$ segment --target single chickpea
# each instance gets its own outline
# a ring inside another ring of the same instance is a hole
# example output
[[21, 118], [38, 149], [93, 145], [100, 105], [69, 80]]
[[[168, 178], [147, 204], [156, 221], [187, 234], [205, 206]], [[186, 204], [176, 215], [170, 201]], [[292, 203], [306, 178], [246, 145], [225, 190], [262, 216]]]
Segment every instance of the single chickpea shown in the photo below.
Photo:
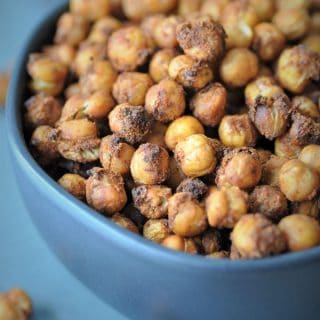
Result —
[[119, 71], [134, 71], [138, 67], [142, 65], [146, 62], [148, 57], [152, 51], [149, 41], [147, 37], [139, 27], [135, 26], [127, 26], [113, 32], [109, 39], [108, 44], [108, 56], [113, 66]]
[[77, 198], [83, 201], [86, 197], [86, 180], [82, 177], [80, 175], [76, 174], [67, 173], [62, 176], [58, 181], [61, 187], [71, 194]]
[[130, 166], [131, 160], [135, 150], [132, 146], [122, 141], [123, 140], [114, 134], [110, 135], [104, 137], [101, 141], [100, 150], [100, 161], [103, 167], [107, 171], [111, 171], [123, 175], [127, 175], [130, 171]]
[[186, 253], [192, 254], [196, 254], [198, 253], [198, 249], [196, 244], [193, 239], [189, 238], [184, 238], [180, 236], [176, 235], [169, 235], [163, 240], [161, 244], [165, 247], [172, 250], [182, 251]]
[[73, 95], [65, 101], [65, 103], [62, 109], [61, 115], [60, 119], [56, 122], [56, 126], [59, 126], [62, 122], [77, 119], [78, 117], [78, 113], [79, 115], [83, 112], [80, 111], [83, 109], [84, 102], [85, 100], [81, 94], [75, 94], [77, 95]]
[[303, 40], [302, 44], [310, 50], [318, 53], [319, 55], [320, 53], [320, 35], [318, 34], [310, 34]]
[[309, 167], [301, 161], [297, 159], [293, 159], [286, 162], [281, 168], [279, 174], [279, 185], [281, 190], [290, 201], [298, 201], [311, 200], [316, 194], [319, 188], [320, 184], [319, 177], [316, 171]]
[[193, 115], [198, 119], [205, 125], [214, 127], [220, 122], [225, 112], [227, 101], [227, 92], [223, 85], [217, 82], [210, 84], [195, 94], [191, 100], [190, 105], [191, 110], [193, 111]]
[[216, 179], [216, 183], [219, 188], [225, 185], [233, 185], [245, 190], [255, 187], [259, 182], [261, 178], [262, 172], [262, 166], [258, 154], [255, 149], [249, 148], [242, 148], [238, 149], [235, 149], [224, 156], [222, 160], [221, 164], [217, 171]]
[[96, 137], [97, 135], [97, 128], [95, 123], [86, 119], [75, 119], [77, 120], [72, 120], [61, 123], [62, 124], [58, 127], [59, 133], [59, 139], [72, 140]]
[[297, 111], [302, 114], [315, 120], [320, 120], [320, 111], [318, 106], [314, 103], [312, 99], [308, 97], [303, 95], [304, 96], [295, 96], [292, 100], [292, 109]]
[[138, 228], [133, 221], [124, 215], [119, 213], [116, 213], [112, 215], [111, 220], [119, 226], [130, 231], [134, 233], [139, 234], [139, 232]]
[[177, 40], [180, 46], [183, 50], [185, 54], [197, 60], [215, 63], [223, 56], [225, 49], [225, 41], [226, 35], [222, 26], [207, 16], [203, 16], [199, 18], [189, 20], [178, 25], [177, 30]]
[[254, 126], [251, 122], [249, 118], [248, 114], [243, 114], [241, 115], [227, 115], [223, 117], [220, 123], [218, 131], [221, 142], [227, 147], [236, 148], [250, 146], [255, 146], [257, 138], [257, 134], [256, 130]]
[[187, 192], [192, 193], [195, 198], [200, 201], [206, 194], [208, 190], [208, 188], [206, 184], [199, 179], [197, 178], [186, 178], [180, 183], [176, 189], [176, 192]]
[[259, 21], [270, 21], [274, 14], [276, 9], [275, 0], [249, 0], [249, 4], [253, 7], [258, 17]]
[[128, 143], [133, 144], [140, 142], [144, 139], [149, 132], [152, 125], [152, 121], [142, 106], [133, 106], [129, 104], [125, 103], [117, 106], [109, 113], [109, 124], [111, 131], [127, 141]]
[[294, 214], [300, 214], [309, 216], [317, 220], [319, 220], [320, 216], [319, 217], [320, 211], [320, 201], [317, 197], [312, 200], [308, 200], [299, 202], [292, 202], [291, 205], [291, 213]]
[[279, 227], [266, 218], [264, 215], [258, 213], [256, 214], [249, 214], [242, 217], [235, 226], [231, 234], [232, 244], [239, 253], [240, 258], [250, 259], [255, 258], [259, 258], [281, 253], [286, 249], [286, 241], [284, 236]]
[[165, 134], [167, 130], [167, 126], [158, 121], [156, 121], [153, 126], [149, 134], [146, 136], [145, 141], [146, 142], [158, 145], [159, 146], [164, 148], [168, 148], [167, 147], [165, 140]]
[[171, 188], [174, 189], [176, 189], [179, 185], [186, 177], [185, 175], [180, 168], [175, 158], [174, 157], [170, 157], [169, 164], [169, 168], [168, 177], [165, 183]]
[[299, 155], [299, 160], [300, 160], [308, 166], [312, 168], [318, 172], [320, 175], [320, 146], [318, 145], [312, 144], [307, 146], [302, 149]]
[[178, 3], [178, 7], [177, 9], [178, 15], [183, 16], [199, 11], [202, 3], [202, 0], [180, 0]]
[[180, 236], [184, 236], [189, 237], [198, 235], [202, 233], [207, 227], [207, 220], [205, 212], [202, 205], [195, 199], [191, 193], [184, 192], [174, 194], [169, 200], [168, 211], [169, 228], [176, 234]]
[[150, 219], [144, 224], [143, 229], [143, 236], [147, 239], [157, 243], [162, 243], [166, 237], [167, 238], [170, 234], [170, 230], [168, 224], [168, 220], [166, 219]]
[[154, 36], [155, 30], [158, 24], [166, 18], [167, 17], [163, 14], [155, 14], [151, 15], [148, 15], [142, 19], [140, 26], [144, 33], [154, 41]]
[[109, 216], [123, 209], [127, 201], [127, 197], [122, 176], [119, 174], [107, 171], [101, 168], [96, 168], [91, 176], [87, 179], [86, 184], [86, 199], [88, 204], [95, 209], [105, 215]]
[[201, 242], [203, 250], [206, 255], [209, 255], [213, 253], [218, 252], [221, 248], [221, 236], [218, 230], [214, 229], [209, 229], [203, 233], [201, 238]]
[[176, 119], [181, 116], [184, 112], [185, 108], [185, 97], [183, 89], [178, 83], [171, 79], [164, 79], [157, 84], [151, 87], [148, 91], [146, 95], [145, 102], [145, 108], [147, 112], [151, 115], [157, 120], [161, 122], [168, 122]]
[[135, 182], [139, 184], [159, 184], [166, 180], [168, 175], [169, 167], [169, 157], [168, 153], [165, 149], [158, 146], [154, 144], [147, 143], [145, 144], [141, 144], [134, 154], [130, 166], [131, 174]]
[[73, 83], [66, 87], [64, 91], [64, 95], [66, 99], [67, 100], [73, 96], [81, 96], [81, 85], [77, 82], [75, 83]]
[[94, 23], [88, 36], [88, 40], [92, 42], [106, 43], [113, 32], [121, 28], [122, 26], [122, 22], [117, 19], [111, 16], [107, 16], [99, 19]]
[[185, 87], [190, 89], [199, 90], [207, 85], [211, 81], [213, 80], [214, 76], [213, 70], [211, 68], [206, 62], [201, 62], [196, 60], [189, 56], [185, 55], [179, 55], [174, 58], [170, 62], [168, 71], [170, 77]]
[[204, 134], [204, 129], [201, 123], [195, 118], [186, 114], [185, 116], [180, 117], [173, 121], [168, 127], [165, 134], [165, 141], [166, 145], [170, 150], [174, 150], [174, 149], [179, 142], [183, 140], [187, 137], [193, 134]]
[[283, 135], [275, 139], [274, 146], [274, 151], [275, 155], [285, 158], [290, 159], [298, 158], [299, 155], [302, 149], [302, 147], [298, 145], [295, 144], [292, 138], [288, 132]]
[[176, 145], [174, 152], [175, 157], [181, 169], [186, 176], [191, 177], [199, 177], [207, 174], [212, 173], [216, 166], [217, 160], [216, 156], [216, 152], [212, 144], [209, 139], [205, 135], [201, 134], [194, 134], [187, 137]]
[[228, 0], [214, 0], [216, 1], [208, 0], [203, 0], [202, 3], [200, 10], [201, 13], [205, 15], [209, 15], [214, 21], [220, 21], [222, 14], [222, 13], [224, 9], [230, 1]]
[[245, 48], [236, 48], [227, 52], [220, 66], [220, 76], [227, 86], [234, 87], [240, 87], [244, 86], [251, 80], [256, 77], [258, 70], [258, 61], [257, 57], [254, 53], [249, 50]]
[[106, 16], [110, 14], [111, 10], [111, 5], [110, 0], [70, 0], [70, 10], [71, 12], [79, 15], [91, 21], [94, 21]]
[[153, 84], [152, 80], [148, 74], [136, 72], [124, 72], [118, 76], [117, 80], [113, 83], [113, 95], [116, 100], [119, 104], [124, 103], [128, 103], [134, 105], [144, 105], [146, 93]]
[[74, 60], [76, 53], [76, 51], [74, 47], [68, 44], [57, 44], [59, 45], [45, 46], [43, 49], [43, 53], [47, 55], [51, 58], [59, 61], [70, 67]]
[[319, 222], [313, 218], [305, 215], [299, 214], [292, 214], [282, 219], [279, 224], [279, 227], [285, 236], [288, 244], [289, 251], [299, 251], [308, 249], [320, 245], [320, 229]]
[[288, 158], [272, 155], [268, 161], [263, 165], [262, 180], [263, 183], [274, 187], [279, 187], [279, 173], [281, 168], [288, 160]]

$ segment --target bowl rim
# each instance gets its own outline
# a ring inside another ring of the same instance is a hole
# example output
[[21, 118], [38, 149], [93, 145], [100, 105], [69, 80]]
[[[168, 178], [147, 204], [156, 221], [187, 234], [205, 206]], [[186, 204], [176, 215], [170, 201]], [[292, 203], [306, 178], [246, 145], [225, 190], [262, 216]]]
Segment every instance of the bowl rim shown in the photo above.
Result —
[[178, 251], [169, 250], [144, 238], [140, 235], [134, 234], [120, 227], [102, 215], [68, 193], [53, 180], [38, 164], [29, 152], [23, 135], [21, 123], [21, 101], [20, 103], [21, 95], [16, 93], [19, 92], [19, 85], [20, 79], [24, 77], [26, 73], [26, 64], [27, 58], [33, 46], [33, 41], [38, 34], [43, 31], [43, 27], [50, 21], [50, 26], [66, 8], [66, 4], [60, 5], [48, 12], [36, 25], [28, 35], [16, 61], [9, 86], [5, 111], [6, 115], [6, 130], [10, 149], [16, 160], [32, 179], [36, 179], [38, 184], [41, 184], [51, 195], [55, 200], [64, 203], [69, 207], [66, 212], [79, 222], [98, 232], [107, 242], [112, 236], [114, 241], [121, 249], [134, 250], [134, 254], [145, 260], [150, 260], [156, 263], [173, 265], [177, 268], [191, 268], [196, 267], [199, 271], [203, 270], [225, 272], [243, 272], [264, 271], [273, 269], [286, 268], [290, 266], [306, 264], [320, 259], [320, 247], [311, 248], [305, 251], [287, 253], [260, 259], [244, 260], [216, 259], [209, 259], [202, 256], [186, 254]]

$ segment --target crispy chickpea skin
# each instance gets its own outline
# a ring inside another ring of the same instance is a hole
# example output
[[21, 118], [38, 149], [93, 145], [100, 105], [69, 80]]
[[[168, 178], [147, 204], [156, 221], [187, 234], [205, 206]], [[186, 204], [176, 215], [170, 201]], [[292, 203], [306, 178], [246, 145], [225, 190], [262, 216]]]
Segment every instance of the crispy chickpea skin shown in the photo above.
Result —
[[102, 18], [101, 18], [94, 23], [90, 32], [88, 36], [88, 40], [94, 42], [98, 42], [105, 43], [109, 38], [113, 32], [121, 28], [122, 24], [119, 20], [111, 16], [107, 16]]
[[221, 142], [227, 147], [236, 148], [250, 146], [255, 146], [257, 138], [257, 134], [256, 130], [254, 126], [250, 120], [248, 114], [243, 114], [241, 115], [227, 115], [223, 117], [220, 123], [218, 131]]
[[70, 10], [71, 12], [82, 16], [87, 19], [91, 21], [93, 21], [108, 15], [110, 13], [111, 9], [111, 4], [110, 0], [70, 0]]
[[157, 219], [166, 217], [168, 213], [168, 199], [172, 196], [171, 189], [165, 186], [157, 185], [142, 185], [137, 187], [132, 190], [132, 194], [134, 205], [143, 215], [149, 219]]
[[145, 238], [157, 243], [161, 243], [163, 240], [169, 236], [171, 232], [168, 225], [168, 220], [166, 219], [150, 219], [144, 224], [143, 229], [143, 235]]
[[205, 62], [198, 61], [189, 56], [185, 55], [179, 55], [174, 58], [170, 62], [168, 71], [171, 78], [175, 80], [183, 86], [190, 89], [199, 90], [207, 85], [214, 77], [213, 71], [209, 65]]
[[303, 148], [299, 155], [299, 160], [300, 160], [308, 166], [312, 168], [318, 172], [319, 175], [320, 173], [320, 146], [318, 145], [312, 144]]
[[161, 245], [169, 249], [173, 250], [182, 251], [191, 254], [196, 254], [197, 252], [197, 247], [193, 239], [189, 238], [184, 238], [178, 235], [169, 235], [162, 241]]
[[206, 184], [199, 179], [197, 178], [185, 178], [179, 185], [176, 189], [176, 192], [187, 192], [192, 193], [194, 197], [198, 200], [201, 200], [206, 194], [208, 190], [208, 188]]
[[249, 148], [241, 148], [239, 149], [235, 149], [224, 156], [222, 160], [221, 164], [217, 171], [216, 179], [216, 183], [218, 187], [222, 187], [224, 185], [233, 185], [245, 190], [255, 187], [261, 179], [262, 171], [262, 166], [260, 162], [259, 156], [255, 149]]
[[111, 220], [118, 225], [123, 228], [127, 229], [127, 230], [137, 234], [139, 234], [139, 232], [138, 228], [133, 221], [124, 215], [119, 213], [116, 213], [112, 215]]
[[220, 21], [221, 16], [224, 9], [227, 5], [229, 2], [229, 0], [214, 0], [216, 1], [208, 0], [203, 0], [202, 3], [200, 10], [201, 13], [205, 15], [209, 15], [214, 21]]
[[288, 244], [289, 251], [298, 251], [305, 250], [311, 248], [320, 244], [320, 229], [319, 222], [313, 218], [302, 214], [292, 214], [282, 219], [279, 224], [279, 227], [285, 236]]
[[288, 132], [283, 135], [275, 139], [274, 144], [274, 152], [277, 156], [286, 158], [291, 159], [297, 158], [299, 155], [302, 149], [302, 147], [294, 143], [293, 139], [289, 133], [290, 132]]
[[217, 82], [210, 84], [195, 94], [191, 100], [190, 107], [195, 117], [200, 120], [203, 125], [215, 127], [221, 120], [225, 112], [227, 101], [227, 92], [223, 85]]
[[278, 60], [276, 71], [277, 78], [282, 86], [292, 92], [298, 94], [302, 92], [310, 82], [310, 80], [319, 80], [320, 76], [320, 56], [315, 52], [309, 50], [302, 45], [299, 45], [294, 47], [286, 49], [282, 52]]
[[210, 173], [215, 169], [217, 161], [216, 152], [210, 140], [205, 135], [201, 134], [193, 134], [178, 143], [175, 148], [174, 151], [175, 158], [181, 169], [186, 176], [191, 177], [198, 177], [203, 176]]
[[167, 126], [158, 121], [156, 121], [152, 127], [152, 128], [148, 135], [146, 136], [145, 141], [146, 142], [158, 145], [159, 146], [165, 148], [167, 148], [167, 146], [165, 142], [165, 134], [167, 130]]
[[247, 193], [241, 190], [235, 186], [224, 186], [219, 189], [215, 187], [211, 187], [205, 200], [205, 210], [208, 218], [208, 222], [210, 226], [220, 228], [233, 228], [240, 218], [247, 213], [248, 205], [248, 197]]
[[207, 227], [207, 220], [205, 212], [203, 206], [195, 199], [191, 193], [185, 192], [175, 193], [169, 200], [168, 211], [169, 226], [172, 231], [176, 234], [180, 236], [184, 236], [189, 237], [198, 235], [202, 233]]
[[151, 87], [148, 91], [146, 95], [145, 102], [145, 108], [147, 112], [151, 115], [157, 120], [165, 123], [176, 119], [184, 113], [185, 107], [185, 97], [183, 89], [178, 83], [171, 79], [164, 79], [157, 84]]
[[311, 200], [316, 194], [319, 188], [320, 183], [318, 173], [313, 169], [309, 167], [301, 161], [297, 159], [293, 159], [285, 163], [281, 168], [279, 174], [279, 185], [281, 190], [290, 201], [298, 201]]
[[147, 37], [139, 27], [135, 26], [127, 26], [113, 32], [109, 39], [108, 44], [108, 56], [111, 62], [115, 68], [119, 71], [134, 71], [138, 67], [144, 64], [151, 53], [152, 49], [150, 46], [150, 42]]
[[119, 136], [131, 144], [134, 144], [138, 142], [141, 142], [151, 129], [152, 121], [142, 106], [133, 106], [129, 104], [125, 103], [117, 106], [109, 113], [109, 124], [111, 131]]
[[185, 116], [180, 117], [175, 120], [171, 122], [166, 131], [165, 136], [165, 141], [166, 145], [170, 150], [174, 150], [174, 149], [179, 142], [183, 140], [187, 137], [193, 134], [204, 134], [204, 129], [201, 123], [195, 118], [186, 114]]
[[301, 114], [303, 115], [311, 118], [318, 121], [320, 120], [320, 111], [318, 106], [314, 103], [312, 99], [306, 96], [302, 95], [303, 96], [295, 96], [292, 100], [292, 109], [297, 111]]
[[124, 103], [128, 103], [132, 105], [144, 105], [146, 93], [153, 84], [152, 80], [148, 74], [136, 72], [125, 72], [120, 74], [114, 84], [112, 92], [114, 97], [119, 104]]
[[77, 174], [65, 173], [58, 181], [61, 187], [70, 193], [77, 198], [81, 200], [85, 199], [86, 195], [86, 181], [84, 178]]
[[135, 182], [139, 184], [146, 184], [148, 185], [159, 184], [166, 180], [169, 170], [169, 157], [168, 153], [165, 149], [158, 146], [158, 145], [147, 143], [145, 144], [141, 144], [134, 154], [130, 166], [131, 174]]
[[86, 199], [88, 204], [95, 209], [103, 214], [108, 216], [119, 211], [123, 209], [127, 201], [127, 196], [125, 191], [123, 179], [121, 175], [113, 172], [109, 172], [101, 168], [96, 168], [91, 176], [87, 179], [86, 184]]
[[114, 134], [110, 135], [104, 137], [101, 141], [100, 149], [99, 154], [100, 152], [100, 161], [103, 167], [106, 171], [110, 171], [124, 175], [128, 174], [130, 171], [130, 166], [131, 160], [135, 150], [132, 146], [126, 143], [120, 138]]
[[232, 244], [238, 252], [241, 258], [245, 258], [250, 259], [255, 258], [259, 258], [281, 253], [286, 249], [286, 241], [284, 236], [278, 226], [274, 224], [263, 215], [259, 213], [255, 214], [249, 214], [242, 217], [235, 226], [231, 234]]
[[169, 168], [168, 175], [167, 179], [165, 183], [170, 187], [173, 189], [176, 189], [179, 185], [186, 177], [185, 175], [180, 168], [175, 158], [174, 157], [170, 157], [169, 164]]
[[256, 55], [251, 51], [245, 48], [235, 48], [228, 51], [221, 63], [220, 68], [220, 76], [227, 86], [232, 87], [240, 87], [244, 86], [251, 80], [257, 76], [258, 70], [258, 60]]
[[197, 60], [210, 62], [213, 63], [217, 62], [223, 55], [225, 50], [225, 41], [226, 35], [224, 29], [219, 23], [215, 22], [210, 18], [206, 16], [189, 20], [178, 25], [177, 30], [177, 39], [180, 46], [184, 51], [185, 54]]
[[272, 155], [269, 160], [265, 163], [263, 164], [262, 177], [262, 181], [263, 183], [274, 187], [278, 187], [279, 185], [279, 173], [281, 168], [288, 160], [287, 158], [278, 156]]

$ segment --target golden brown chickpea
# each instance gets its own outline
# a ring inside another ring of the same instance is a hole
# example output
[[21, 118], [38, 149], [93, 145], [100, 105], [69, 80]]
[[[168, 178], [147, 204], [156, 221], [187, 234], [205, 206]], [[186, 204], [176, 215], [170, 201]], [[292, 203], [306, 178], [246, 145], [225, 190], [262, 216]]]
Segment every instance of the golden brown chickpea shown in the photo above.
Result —
[[204, 16], [199, 18], [189, 20], [178, 25], [177, 30], [177, 40], [180, 46], [184, 51], [185, 54], [197, 60], [213, 63], [217, 62], [223, 55], [225, 50], [225, 41], [226, 35], [221, 25], [207, 16]]
[[101, 168], [95, 168], [93, 174], [87, 179], [86, 184], [86, 199], [88, 204], [95, 209], [103, 214], [108, 216], [119, 211], [123, 209], [127, 201], [127, 196], [124, 187], [124, 182], [122, 176], [119, 174], [107, 171]]
[[300, 160], [308, 166], [312, 168], [318, 172], [320, 175], [320, 146], [318, 145], [311, 144], [303, 148], [299, 155], [299, 160]]
[[165, 134], [165, 141], [166, 145], [170, 150], [174, 150], [174, 149], [179, 142], [183, 140], [187, 137], [193, 134], [204, 134], [204, 129], [201, 123], [195, 118], [186, 114], [185, 116], [180, 117], [172, 122], [168, 127]]
[[320, 112], [319, 108], [312, 100], [312, 99], [306, 96], [295, 96], [292, 100], [292, 109], [296, 110], [300, 113], [315, 120], [320, 120]]
[[165, 142], [165, 134], [167, 130], [167, 126], [158, 121], [156, 121], [152, 127], [152, 128], [149, 134], [146, 136], [145, 141], [146, 142], [158, 145], [159, 146], [165, 148], [167, 148], [167, 146]]
[[211, 187], [205, 200], [205, 208], [208, 219], [209, 226], [220, 228], [233, 228], [240, 218], [247, 213], [248, 203], [248, 197], [247, 193], [241, 190], [235, 186], [224, 186], [220, 189], [215, 187]]
[[271, 61], [275, 59], [281, 52], [284, 48], [286, 40], [282, 32], [274, 25], [272, 23], [262, 22], [254, 27], [254, 33], [252, 45], [253, 49], [263, 61]]
[[176, 235], [169, 235], [163, 240], [161, 244], [165, 247], [172, 250], [176, 250], [185, 252], [191, 254], [196, 254], [198, 251], [196, 244], [193, 239], [189, 238], [184, 238], [180, 236]]
[[187, 192], [192, 193], [195, 198], [200, 201], [206, 194], [208, 190], [208, 188], [206, 184], [199, 179], [197, 178], [186, 178], [180, 183], [176, 189], [176, 192]]
[[198, 235], [202, 233], [207, 227], [207, 220], [205, 212], [202, 205], [195, 199], [191, 193], [184, 192], [174, 194], [169, 200], [168, 211], [169, 226], [172, 231], [176, 234], [180, 236], [184, 236], [189, 237]]
[[119, 71], [134, 71], [138, 67], [142, 65], [146, 62], [148, 57], [152, 51], [152, 49], [150, 46], [150, 42], [147, 37], [144, 33], [139, 27], [135, 26], [127, 26], [113, 32], [109, 39], [108, 44], [108, 56], [111, 62], [115, 68]]
[[191, 89], [198, 90], [206, 86], [209, 82], [213, 80], [214, 76], [213, 71], [207, 63], [198, 61], [189, 56], [185, 55], [179, 55], [172, 59], [169, 65], [169, 70], [168, 68], [169, 76], [185, 87]]
[[127, 229], [127, 230], [137, 234], [139, 234], [139, 232], [138, 228], [133, 221], [124, 215], [123, 214], [115, 213], [111, 218], [112, 221], [121, 227]]
[[249, 0], [249, 4], [253, 7], [258, 17], [259, 21], [270, 21], [273, 16], [275, 12], [276, 7], [275, 5], [275, 1], [273, 0]]
[[200, 10], [201, 13], [205, 15], [209, 15], [214, 21], [220, 21], [222, 13], [224, 9], [227, 5], [229, 2], [229, 0], [204, 0], [202, 3]]
[[180, 168], [175, 158], [174, 157], [170, 157], [169, 166], [169, 170], [168, 177], [165, 183], [167, 185], [171, 188], [174, 189], [176, 189], [179, 185], [186, 177]]
[[155, 30], [158, 24], [165, 19], [165, 15], [163, 14], [152, 14], [154, 15], [149, 15], [143, 18], [143, 19], [141, 22], [140, 26], [144, 33], [149, 37], [154, 40], [154, 36]]
[[320, 54], [320, 35], [318, 34], [310, 34], [303, 40], [302, 44], [310, 50], [316, 52]]
[[265, 257], [283, 252], [286, 248], [286, 241], [284, 236], [278, 226], [274, 224], [264, 216], [258, 213], [256, 214], [252, 214], [244, 215], [235, 226], [231, 234], [232, 244], [238, 252], [241, 258], [249, 259]]
[[320, 31], [320, 13], [319, 11], [315, 11], [312, 15], [311, 13], [310, 19], [311, 17], [311, 24], [310, 31], [313, 32], [319, 33]]
[[303, 9], [307, 9], [310, 7], [311, 1], [309, 0], [289, 0], [291, 1], [283, 0], [276, 0], [275, 2], [278, 10], [289, 9], [296, 8]]
[[164, 79], [157, 84], [151, 87], [148, 91], [146, 95], [145, 102], [145, 108], [147, 112], [151, 115], [157, 120], [161, 122], [168, 122], [176, 119], [184, 113], [185, 107], [185, 98], [183, 88], [177, 83], [171, 79]]
[[113, 134], [114, 135], [109, 135], [104, 137], [101, 141], [100, 150], [100, 161], [103, 167], [106, 171], [110, 171], [124, 175], [128, 174], [130, 171], [130, 166], [131, 160], [135, 150], [132, 146], [122, 141], [118, 136]]
[[234, 149], [225, 156], [223, 158], [220, 166], [217, 171], [216, 179], [216, 183], [219, 188], [225, 185], [231, 185], [239, 187], [241, 189], [249, 189], [255, 187], [261, 179], [262, 172], [262, 168], [258, 154], [255, 149], [249, 148], [242, 148], [238, 149]]
[[209, 229], [203, 233], [201, 238], [201, 242], [204, 253], [207, 255], [214, 253], [219, 251], [221, 247], [221, 236], [219, 232], [215, 229]]
[[110, 13], [111, 9], [111, 5], [110, 0], [70, 0], [70, 11], [73, 13], [80, 15], [89, 20], [93, 21], [108, 15]]
[[291, 213], [294, 214], [300, 214], [309, 216], [317, 220], [319, 220], [320, 208], [320, 199], [316, 197], [312, 200], [303, 201], [299, 202], [292, 202], [291, 205]]
[[258, 70], [258, 61], [257, 57], [254, 53], [249, 50], [245, 48], [236, 48], [227, 52], [220, 66], [220, 76], [227, 86], [234, 87], [240, 87], [244, 86], [251, 80], [256, 77]]
[[165, 186], [157, 185], [140, 185], [142, 186], [135, 187], [132, 191], [133, 202], [135, 207], [146, 217], [149, 219], [157, 219], [166, 217], [168, 213], [168, 199], [172, 196], [171, 189]]
[[292, 138], [288, 132], [287, 133], [277, 138], [276, 139], [274, 143], [274, 152], [277, 156], [286, 158], [291, 159], [297, 158], [301, 152], [302, 148], [301, 146], [295, 144]]
[[78, 94], [77, 95], [73, 95], [69, 98], [66, 101], [62, 109], [61, 118], [57, 121], [56, 126], [59, 126], [62, 122], [76, 119], [78, 118], [78, 114], [81, 113], [82, 108], [83, 110], [84, 100], [85, 100], [82, 95]]
[[125, 103], [117, 106], [109, 113], [109, 124], [111, 131], [127, 141], [128, 143], [133, 144], [140, 142], [144, 139], [151, 129], [152, 121], [142, 106], [133, 106], [129, 104]]
[[256, 149], [257, 152], [260, 160], [261, 164], [264, 165], [269, 161], [272, 156], [273, 155], [271, 151], [263, 149]]
[[72, 46], [76, 46], [85, 39], [89, 30], [89, 22], [83, 17], [79, 15], [67, 12], [61, 15], [58, 21], [57, 26], [56, 32], [54, 38], [54, 42], [57, 44], [67, 44]]
[[202, 0], [179, 0], [178, 5], [178, 10], [177, 8], [178, 15], [183, 16], [187, 16], [185, 15], [191, 14], [200, 10], [200, 7], [202, 3]]
[[299, 214], [292, 214], [282, 219], [279, 224], [279, 227], [285, 236], [288, 244], [289, 251], [298, 251], [305, 250], [311, 248], [320, 244], [320, 229], [319, 222], [313, 218], [305, 215]]
[[216, 152], [212, 144], [209, 139], [205, 135], [201, 134], [194, 134], [187, 137], [183, 140], [179, 142], [176, 146], [174, 150], [174, 154], [178, 164], [185, 175], [189, 177], [198, 177], [203, 176], [210, 173], [215, 169], [217, 161]]
[[297, 159], [293, 159], [286, 162], [281, 168], [279, 174], [279, 185], [281, 190], [290, 201], [298, 201], [311, 200], [316, 194], [319, 188], [320, 182], [318, 174], [315, 170], [309, 167], [301, 161]]
[[169, 157], [168, 153], [165, 149], [158, 146], [158, 145], [147, 143], [145, 144], [141, 144], [134, 154], [130, 166], [131, 174], [135, 182], [139, 184], [145, 184], [150, 185], [155, 184], [159, 184], [166, 180], [168, 175], [169, 167]]
[[195, 94], [190, 103], [190, 107], [193, 112], [193, 115], [198, 119], [205, 125], [214, 127], [220, 122], [225, 112], [226, 105], [227, 101], [227, 92], [225, 88], [218, 82], [210, 84]]
[[109, 16], [101, 18], [94, 23], [90, 32], [88, 36], [88, 40], [93, 42], [97, 42], [106, 43], [113, 32], [121, 28], [122, 24], [119, 20], [111, 16]]
[[46, 46], [43, 48], [43, 52], [50, 57], [55, 60], [59, 60], [60, 61], [69, 67], [70, 67], [74, 60], [76, 53], [76, 51], [74, 47], [68, 44], [60, 44], [58, 45]]
[[144, 105], [146, 93], [153, 84], [152, 80], [148, 74], [136, 72], [125, 72], [120, 74], [117, 79], [114, 83], [113, 88], [113, 95], [116, 100], [119, 104], [124, 103], [128, 103], [134, 105]]
[[73, 83], [66, 87], [66, 89], [64, 91], [64, 95], [67, 100], [73, 96], [81, 96], [81, 90], [82, 90], [80, 85], [77, 81], [77, 83]]
[[256, 144], [257, 136], [257, 132], [254, 126], [251, 122], [249, 118], [248, 114], [243, 114], [241, 115], [227, 115], [223, 117], [220, 123], [218, 131], [221, 142], [227, 147], [236, 148], [249, 146], [253, 146]]
[[72, 140], [96, 137], [97, 135], [97, 128], [95, 123], [86, 119], [77, 119], [75, 120], [66, 121], [62, 123], [61, 123], [58, 129], [59, 131], [59, 139]]
[[60, 118], [62, 109], [61, 105], [59, 101], [53, 97], [42, 93], [31, 97], [25, 103], [26, 111], [24, 119], [27, 126], [33, 129], [41, 125], [54, 126], [55, 122]]
[[65, 173], [58, 181], [58, 182], [63, 189], [70, 193], [74, 196], [81, 200], [84, 200], [86, 196], [86, 181], [84, 178], [77, 174]]
[[145, 238], [157, 243], [162, 243], [162, 241], [170, 235], [170, 230], [168, 224], [168, 220], [166, 219], [150, 219], [144, 224], [143, 229], [143, 235]]
[[274, 156], [275, 155], [271, 156], [269, 160], [263, 165], [262, 180], [263, 183], [274, 187], [278, 187], [279, 185], [279, 173], [281, 168], [288, 160], [288, 159], [284, 157]]

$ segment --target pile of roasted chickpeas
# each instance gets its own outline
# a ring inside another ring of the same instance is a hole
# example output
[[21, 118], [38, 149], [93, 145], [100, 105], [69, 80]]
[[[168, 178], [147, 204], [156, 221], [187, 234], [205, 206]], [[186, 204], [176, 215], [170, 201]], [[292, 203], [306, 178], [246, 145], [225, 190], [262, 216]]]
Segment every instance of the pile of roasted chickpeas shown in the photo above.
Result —
[[316, 0], [134, 0], [70, 0], [70, 10], [62, 14], [58, 20], [53, 43], [30, 55], [27, 67], [32, 95], [25, 103], [25, 131], [34, 157], [63, 188], [120, 226], [168, 248], [215, 258], [249, 259], [308, 249], [320, 244], [319, 212], [320, 208], [320, 2]]

